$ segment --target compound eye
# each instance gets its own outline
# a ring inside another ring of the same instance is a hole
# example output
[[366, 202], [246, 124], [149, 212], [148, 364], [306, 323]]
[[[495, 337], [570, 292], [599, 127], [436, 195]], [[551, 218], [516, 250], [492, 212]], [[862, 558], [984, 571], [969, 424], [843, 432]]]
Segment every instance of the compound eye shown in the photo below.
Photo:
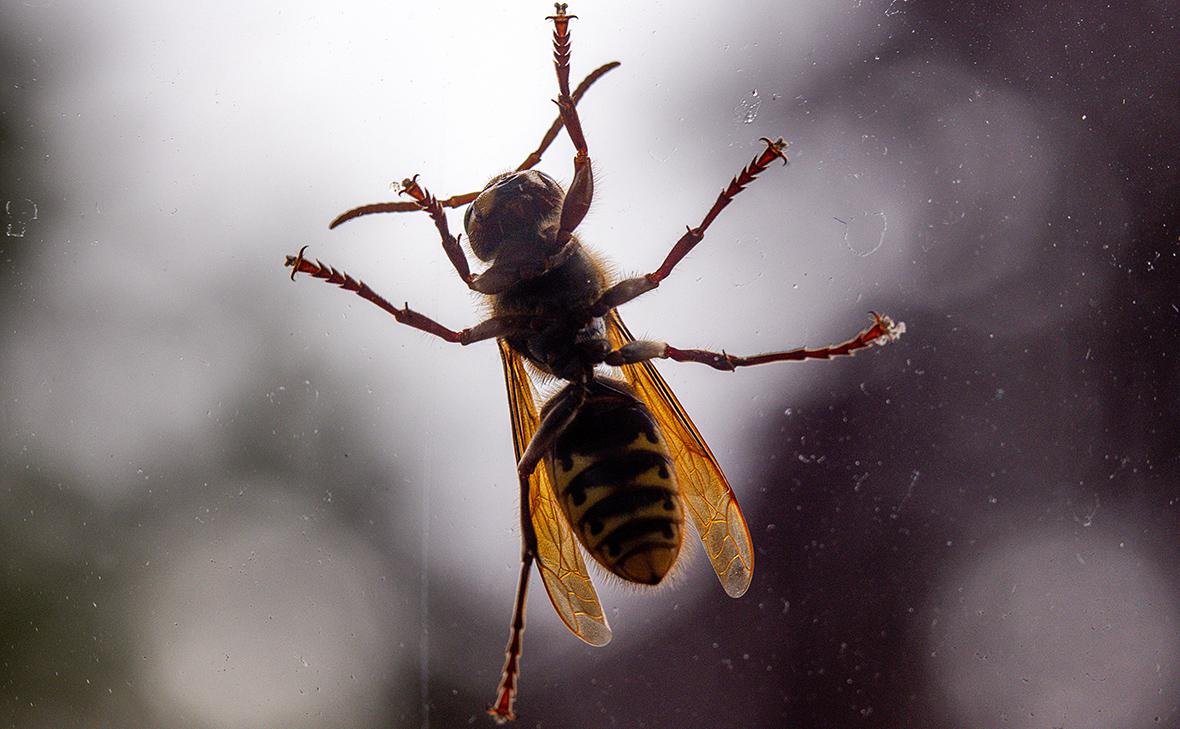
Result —
[[470, 234], [471, 222], [474, 216], [474, 204], [469, 205], [464, 215], [464, 227]]

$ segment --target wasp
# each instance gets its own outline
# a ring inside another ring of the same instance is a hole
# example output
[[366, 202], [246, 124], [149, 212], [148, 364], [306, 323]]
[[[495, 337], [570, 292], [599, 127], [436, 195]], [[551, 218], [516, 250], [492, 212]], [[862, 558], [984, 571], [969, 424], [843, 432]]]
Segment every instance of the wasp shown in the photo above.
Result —
[[[777, 160], [787, 163], [785, 140], [762, 139], [766, 147], [729, 182], [697, 227], [688, 227], [656, 270], [613, 282], [600, 259], [575, 234], [593, 199], [592, 163], [576, 104], [592, 83], [620, 64], [612, 61], [591, 73], [574, 91], [570, 89], [571, 19], [561, 2], [552, 16], [558, 115], [538, 147], [515, 171], [495, 176], [479, 191], [438, 200], [413, 177], [403, 181], [400, 192], [411, 200], [367, 204], [342, 213], [330, 227], [373, 213], [424, 211], [434, 220], [445, 253], [468, 288], [488, 297], [492, 316], [457, 332], [406, 306], [399, 308], [350, 275], [300, 254], [286, 257], [285, 266], [349, 290], [382, 308], [399, 322], [461, 346], [495, 338], [504, 370], [520, 490], [522, 555], [504, 666], [490, 714], [500, 723], [514, 719], [529, 578], [534, 563], [557, 614], [574, 635], [595, 647], [607, 644], [613, 635], [588, 572], [582, 550], [609, 572], [628, 582], [656, 586], [671, 572], [681, 550], [686, 520], [690, 520], [725, 591], [734, 598], [745, 594], [752, 580], [754, 555], [749, 530], [733, 492], [710, 449], [653, 363], [657, 359], [704, 364], [723, 371], [767, 363], [830, 358], [889, 343], [904, 331], [904, 325], [872, 312], [872, 324], [844, 343], [817, 348], [800, 348], [744, 357], [698, 349], [681, 349], [661, 341], [637, 340], [626, 327], [616, 308], [656, 288], [702, 240], [713, 221], [747, 185]], [[574, 146], [573, 177], [567, 189], [534, 166], [563, 128]], [[473, 274], [459, 237], [451, 234], [444, 209], [465, 206], [464, 225], [471, 252], [487, 267]], [[534, 375], [564, 382], [559, 392], [539, 407]]]

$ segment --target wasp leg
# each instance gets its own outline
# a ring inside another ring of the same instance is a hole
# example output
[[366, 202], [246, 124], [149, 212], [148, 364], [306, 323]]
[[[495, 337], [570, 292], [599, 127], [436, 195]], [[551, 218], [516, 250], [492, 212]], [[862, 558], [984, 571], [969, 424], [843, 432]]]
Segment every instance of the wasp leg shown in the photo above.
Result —
[[409, 195], [417, 207], [430, 215], [440, 235], [443, 249], [463, 281], [470, 286], [475, 277], [471, 273], [469, 263], [459, 243], [459, 239], [450, 233], [446, 215], [440, 202], [417, 182], [418, 174], [403, 181], [399, 193]]
[[478, 275], [471, 273], [469, 263], [457, 237], [451, 234], [443, 206], [432, 194], [417, 182], [418, 174], [402, 181], [400, 193], [409, 195], [413, 200], [412, 204], [429, 214], [439, 232], [443, 248], [460, 277], [471, 290], [485, 294], [498, 294], [519, 281], [538, 276], [563, 262], [578, 248], [576, 242], [570, 240], [558, 252], [527, 270], [497, 268], [493, 267]]
[[[565, 126], [564, 117], [560, 112], [558, 116], [544, 136], [537, 149], [530, 153], [515, 171], [521, 171], [530, 169], [540, 162], [543, 154], [556, 138], [561, 129]], [[599, 67], [585, 78], [574, 91], [571, 97], [573, 104], [577, 105], [588, 88], [602, 76], [620, 65], [619, 61], [613, 61]]]
[[588, 154], [588, 148], [574, 100], [570, 95], [569, 80], [570, 42], [569, 21], [576, 17], [565, 14], [566, 4], [556, 3], [556, 14], [547, 18], [554, 22], [553, 42], [555, 67], [558, 79], [559, 93], [556, 101], [565, 127], [576, 152], [574, 159], [574, 176], [564, 200], [556, 240], [557, 246], [566, 246], [574, 231], [587, 214], [593, 198], [593, 177], [591, 160]]
[[[331, 229], [356, 218], [372, 214], [404, 212], [415, 212], [422, 208], [414, 201], [388, 201], [363, 205], [351, 209], [337, 216], [329, 225]], [[563, 117], [559, 114], [535, 150], [528, 155], [515, 171], [529, 170], [541, 161], [542, 156], [555, 139], [564, 125]], [[575, 106], [589, 88], [601, 77], [621, 64], [617, 61], [613, 61], [600, 67], [587, 76], [574, 91], [571, 97]], [[458, 208], [471, 202], [478, 196], [479, 190], [438, 200], [439, 205], [444, 208]]]
[[301, 252], [296, 256], [287, 256], [285, 266], [292, 268], [292, 277], [296, 273], [304, 273], [357, 294], [393, 316], [398, 322], [434, 335], [449, 342], [466, 345], [479, 341], [500, 337], [537, 328], [543, 324], [544, 320], [531, 316], [512, 315], [493, 317], [474, 326], [457, 331], [448, 328], [420, 313], [412, 310], [406, 305], [402, 308], [395, 307], [364, 283], [353, 278], [346, 273], [325, 265], [321, 262], [304, 259]]
[[525, 601], [530, 571], [537, 554], [537, 540], [530, 508], [530, 476], [557, 439], [577, 414], [585, 401], [585, 388], [576, 384], [570, 386], [564, 395], [546, 413], [521, 457], [517, 467], [520, 486], [522, 549], [521, 569], [515, 601], [509, 640], [505, 650], [506, 657], [494, 704], [486, 711], [500, 724], [515, 719], [513, 705], [517, 694], [525, 619]]
[[658, 287], [680, 261], [703, 239], [705, 232], [719, 214], [735, 197], [776, 159], [782, 159], [784, 164], [788, 161], [785, 153], [788, 143], [781, 138], [774, 141], [763, 137], [767, 147], [739, 173], [719, 195], [714, 204], [697, 227], [688, 229], [677, 242], [657, 270], [642, 276], [626, 279], [609, 288], [593, 306], [593, 313], [600, 317], [610, 310]]
[[[329, 229], [333, 229], [351, 220], [368, 215], [382, 213], [416, 212], [422, 209], [418, 203], [413, 201], [387, 201], [362, 205], [345, 211], [332, 220], [329, 225]], [[478, 196], [479, 192], [472, 192], [453, 196], [438, 201], [440, 206], [446, 208], [455, 208], [470, 203]]]
[[[531, 569], [535, 556], [535, 548], [532, 552], [526, 547], [522, 560], [515, 601], [509, 641], [506, 647], [506, 658], [495, 701], [486, 711], [499, 725], [516, 718], [513, 709], [516, 695], [525, 619], [525, 602]], [[522, 479], [522, 505], [527, 505], [527, 479]]]
[[[494, 267], [478, 275], [471, 273], [469, 263], [457, 237], [450, 233], [447, 219], [441, 203], [427, 190], [417, 182], [418, 174], [402, 181], [401, 194], [406, 194], [413, 198], [413, 204], [430, 215], [440, 235], [443, 248], [460, 277], [471, 290], [485, 294], [495, 294], [522, 280], [536, 277], [561, 264], [578, 248], [571, 235], [567, 235], [564, 245], [553, 255], [527, 270], [507, 270]], [[570, 200], [567, 194], [566, 203]]]
[[[576, 108], [578, 96], [584, 90], [582, 86], [571, 96], [569, 85], [570, 36], [569, 21], [577, 16], [566, 15], [566, 4], [556, 3], [556, 15], [548, 16], [555, 26], [553, 35], [554, 63], [558, 80], [559, 94], [556, 100], [560, 115], [536, 152], [528, 158], [519, 169], [527, 169], [540, 160], [540, 155], [553, 139], [561, 126], [565, 127], [576, 150], [574, 161], [574, 177], [563, 200], [558, 228], [554, 238], [556, 252], [527, 269], [500, 269], [493, 267], [468, 282], [471, 289], [487, 294], [496, 294], [521, 281], [537, 277], [559, 266], [577, 250], [578, 244], [573, 238], [573, 232], [586, 216], [593, 198], [593, 173], [586, 140]], [[583, 84], [588, 86], [597, 74], [604, 73], [615, 66], [608, 64], [594, 72]]]
[[857, 351], [875, 346], [882, 346], [899, 338], [905, 331], [904, 322], [895, 323], [890, 317], [871, 312], [872, 324], [847, 341], [821, 348], [802, 348], [743, 357], [697, 349], [677, 349], [664, 342], [645, 340], [636, 340], [608, 353], [604, 360], [605, 364], [616, 366], [634, 364], [654, 359], [670, 359], [680, 362], [694, 362], [708, 365], [719, 370], [732, 371], [739, 367], [786, 361], [799, 361], [811, 359], [828, 359], [838, 356], [851, 356]]

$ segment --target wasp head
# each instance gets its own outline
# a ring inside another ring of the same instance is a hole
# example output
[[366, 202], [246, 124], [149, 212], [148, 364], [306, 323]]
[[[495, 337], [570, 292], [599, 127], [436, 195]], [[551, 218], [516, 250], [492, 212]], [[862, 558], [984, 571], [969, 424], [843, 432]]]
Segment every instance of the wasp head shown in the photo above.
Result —
[[545, 228], [553, 226], [560, 214], [564, 193], [559, 183], [548, 175], [534, 170], [499, 174], [489, 182], [465, 212], [464, 225], [473, 251], [482, 261], [491, 261], [499, 255], [505, 242], [524, 243], [531, 241], [547, 241], [551, 236], [545, 234]]

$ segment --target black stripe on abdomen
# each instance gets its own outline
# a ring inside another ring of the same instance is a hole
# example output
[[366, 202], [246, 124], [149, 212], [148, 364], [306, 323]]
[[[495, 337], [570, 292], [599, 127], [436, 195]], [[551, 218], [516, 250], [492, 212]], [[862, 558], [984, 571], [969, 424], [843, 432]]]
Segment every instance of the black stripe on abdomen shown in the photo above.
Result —
[[594, 552], [596, 558], [615, 574], [634, 582], [645, 584], [658, 584], [671, 569], [680, 550], [683, 516], [678, 510], [675, 515], [648, 516], [624, 522], [605, 537]]
[[628, 553], [645, 543], [670, 541], [675, 539], [679, 524], [673, 516], [641, 518], [627, 521], [606, 536], [600, 544], [599, 549], [605, 552], [608, 557], [616, 559], [624, 555], [624, 547]]
[[657, 507], [656, 513], [665, 512], [670, 516], [675, 514], [677, 510], [676, 504], [677, 494], [673, 489], [657, 486], [632, 486], [627, 488], [621, 488], [597, 502], [581, 515], [578, 526], [586, 532], [588, 543], [602, 536], [606, 524], [618, 517], [634, 514], [646, 513], [653, 506]]
[[660, 440], [657, 427], [650, 413], [643, 404], [610, 389], [590, 395], [575, 419], [567, 427], [555, 444], [553, 455], [566, 471], [572, 469], [575, 456], [607, 453], [633, 447], [638, 437], [650, 447], [659, 445]]
[[585, 468], [566, 484], [562, 491], [562, 496], [568, 498], [576, 508], [582, 506], [586, 499], [586, 494], [589, 489], [604, 486], [621, 486], [629, 483], [642, 474], [654, 468], [658, 469], [659, 478], [667, 480], [669, 476], [670, 461], [664, 453], [648, 450], [634, 449], [626, 451], [621, 454], [608, 456]]

